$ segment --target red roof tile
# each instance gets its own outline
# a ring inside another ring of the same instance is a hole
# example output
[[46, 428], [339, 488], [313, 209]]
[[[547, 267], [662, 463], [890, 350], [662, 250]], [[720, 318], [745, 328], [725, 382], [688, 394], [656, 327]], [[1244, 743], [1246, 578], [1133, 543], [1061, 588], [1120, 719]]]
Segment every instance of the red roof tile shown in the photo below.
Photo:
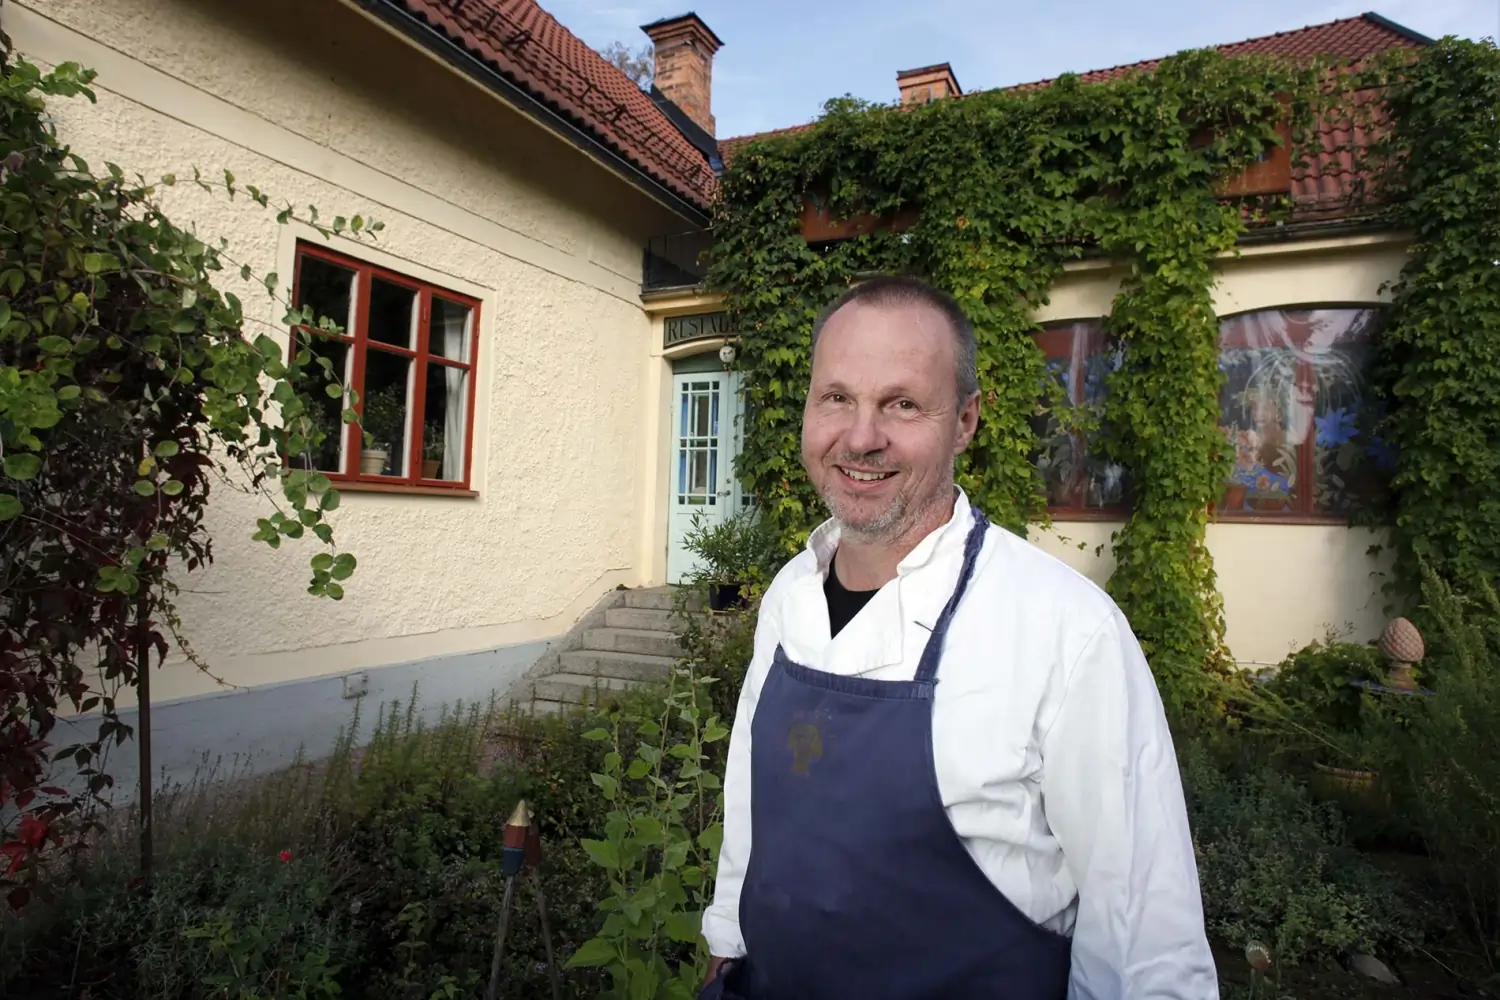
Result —
[[704, 155], [676, 128], [657, 105], [621, 71], [580, 40], [532, 0], [396, 0], [403, 7], [542, 102], [552, 107], [658, 182], [701, 210], [710, 207], [718, 180]]
[[[1227, 56], [1271, 55], [1297, 59], [1331, 57], [1355, 62], [1391, 48], [1420, 46], [1428, 40], [1377, 15], [1369, 14], [1216, 47]], [[1291, 194], [1298, 217], [1334, 215], [1347, 210], [1360, 195], [1356, 168], [1347, 146], [1362, 146], [1369, 140], [1363, 129], [1345, 132], [1341, 123], [1324, 123], [1317, 130], [1319, 147], [1305, 151], [1306, 165], [1293, 170]], [[1079, 74], [1084, 83], [1102, 82], [1155, 68], [1161, 62], [1160, 58]], [[736, 150], [751, 141], [798, 133], [814, 127], [807, 124], [721, 141], [721, 155], [727, 162]], [[1006, 90], [1034, 90], [1056, 81], [1051, 79], [1011, 87]]]

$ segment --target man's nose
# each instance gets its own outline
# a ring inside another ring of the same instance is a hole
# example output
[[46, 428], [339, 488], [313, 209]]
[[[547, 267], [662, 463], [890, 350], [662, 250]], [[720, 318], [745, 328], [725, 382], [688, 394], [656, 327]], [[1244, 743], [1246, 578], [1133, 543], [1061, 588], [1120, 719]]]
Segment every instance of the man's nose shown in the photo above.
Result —
[[844, 431], [843, 442], [846, 451], [856, 454], [866, 454], [883, 451], [887, 444], [887, 439], [882, 424], [878, 407], [860, 405], [855, 410], [851, 421]]

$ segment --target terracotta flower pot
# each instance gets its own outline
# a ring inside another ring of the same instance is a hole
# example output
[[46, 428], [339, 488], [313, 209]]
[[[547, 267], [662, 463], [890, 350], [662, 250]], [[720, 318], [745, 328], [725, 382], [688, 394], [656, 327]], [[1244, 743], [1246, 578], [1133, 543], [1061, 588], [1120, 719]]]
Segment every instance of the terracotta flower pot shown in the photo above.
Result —
[[379, 475], [384, 473], [389, 456], [386, 450], [366, 449], [361, 452], [360, 463], [360, 470], [363, 475]]
[[435, 459], [427, 459], [422, 462], [422, 478], [427, 479], [434, 479], [438, 478], [441, 464], [441, 460]]

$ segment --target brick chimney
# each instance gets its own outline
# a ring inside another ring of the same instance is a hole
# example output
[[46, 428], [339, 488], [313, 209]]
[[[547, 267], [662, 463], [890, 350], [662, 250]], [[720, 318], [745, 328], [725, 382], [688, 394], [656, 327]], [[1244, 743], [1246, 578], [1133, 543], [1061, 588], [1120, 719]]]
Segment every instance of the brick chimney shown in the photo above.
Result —
[[897, 82], [903, 106], [928, 103], [934, 100], [960, 95], [962, 92], [948, 62], [932, 66], [897, 72]]
[[723, 43], [696, 14], [691, 13], [661, 20], [641, 27], [654, 44], [654, 85], [669, 99], [681, 108], [686, 115], [711, 135], [715, 132], [714, 118], [711, 112], [712, 58]]

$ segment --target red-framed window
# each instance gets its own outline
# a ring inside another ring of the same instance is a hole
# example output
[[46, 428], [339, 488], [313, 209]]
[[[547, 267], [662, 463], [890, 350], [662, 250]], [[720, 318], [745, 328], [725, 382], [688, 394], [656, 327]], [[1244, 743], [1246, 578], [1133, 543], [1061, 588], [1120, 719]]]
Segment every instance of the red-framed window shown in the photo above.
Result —
[[1393, 468], [1393, 454], [1374, 432], [1380, 415], [1368, 381], [1373, 348], [1384, 315], [1380, 307], [1332, 305], [1266, 309], [1220, 319], [1220, 366], [1226, 377], [1220, 398], [1221, 423], [1234, 456], [1234, 467], [1219, 507], [1225, 519], [1292, 519], [1342, 521], [1380, 495]]
[[1126, 515], [1130, 483], [1126, 469], [1104, 456], [1100, 440], [1109, 373], [1117, 368], [1123, 355], [1109, 337], [1100, 318], [1046, 324], [1034, 337], [1045, 358], [1045, 373], [1039, 406], [1031, 422], [1037, 443], [1031, 459], [1042, 476], [1049, 512], [1059, 519], [1119, 518]]
[[346, 386], [358, 393], [363, 427], [341, 422], [347, 401], [316, 393], [314, 418], [329, 435], [307, 464], [345, 486], [426, 492], [470, 490], [476, 369], [480, 305], [477, 300], [343, 254], [301, 242], [297, 249], [293, 304], [312, 307], [315, 321], [325, 316], [345, 331], [337, 341], [299, 328], [292, 340], [329, 359]]

